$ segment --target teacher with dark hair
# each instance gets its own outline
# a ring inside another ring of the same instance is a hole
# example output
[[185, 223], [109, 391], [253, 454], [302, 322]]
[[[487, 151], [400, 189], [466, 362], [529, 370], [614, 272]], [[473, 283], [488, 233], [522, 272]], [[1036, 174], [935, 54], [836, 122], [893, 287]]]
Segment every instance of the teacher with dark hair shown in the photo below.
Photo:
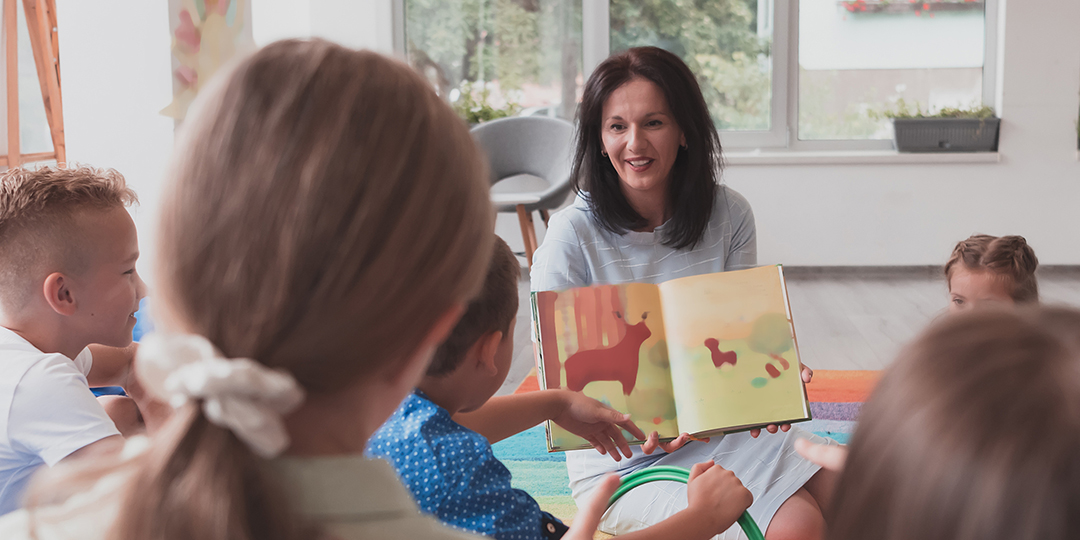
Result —
[[[573, 205], [551, 216], [543, 245], [536, 252], [531, 274], [533, 291], [560, 290], [591, 285], [636, 282], [657, 283], [686, 276], [749, 268], [757, 264], [755, 223], [751, 207], [743, 196], [719, 182], [722, 158], [719, 138], [694, 74], [677, 56], [656, 47], [631, 48], [602, 62], [587, 81], [578, 114], [578, 134], [571, 176], [578, 196]], [[574, 499], [582, 502], [606, 473], [624, 473], [655, 465], [689, 466], [708, 459], [733, 472], [755, 497], [749, 512], [770, 540], [789, 538], [820, 538], [825, 528], [822, 513], [833, 479], [796, 453], [792, 442], [801, 437], [823, 444], [831, 441], [787, 425], [767, 427], [768, 435], [757, 430], [692, 442], [686, 433], [670, 443], [659, 443], [655, 434], [624, 458], [614, 451], [609, 458], [590, 451], [567, 452], [567, 466]], [[686, 485], [663, 482], [646, 484], [629, 492], [607, 511], [599, 529], [610, 534], [624, 534], [659, 522], [687, 506]], [[737, 524], [718, 538], [739, 538]], [[803, 367], [802, 377], [808, 381], [812, 372]]]

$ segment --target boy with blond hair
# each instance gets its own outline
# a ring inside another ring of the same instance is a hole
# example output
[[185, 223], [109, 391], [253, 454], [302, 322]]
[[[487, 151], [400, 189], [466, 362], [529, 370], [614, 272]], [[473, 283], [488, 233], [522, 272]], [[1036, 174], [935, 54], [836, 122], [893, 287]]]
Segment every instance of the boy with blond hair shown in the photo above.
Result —
[[72, 168], [45, 167], [34, 170], [12, 169], [0, 176], [0, 515], [18, 508], [29, 477], [43, 465], [53, 466], [65, 458], [117, 447], [121, 434], [88, 386], [126, 385], [130, 374], [132, 334], [139, 302], [146, 290], [134, 267], [139, 254], [136, 227], [126, 208], [138, 200], [118, 171], [80, 166]]
[[[518, 261], [504, 241], [497, 239], [484, 286], [435, 355], [422, 382], [369, 441], [368, 453], [389, 460], [422, 509], [451, 525], [500, 540], [560, 539], [569, 529], [557, 519], [540, 509], [538, 503], [525, 492], [511, 487], [509, 470], [493, 455], [491, 444], [550, 419], [590, 441], [602, 453], [630, 452], [620, 428], [643, 440], [644, 435], [627, 416], [581, 393], [555, 389], [491, 398], [506, 378], [512, 359], [515, 318], [518, 306]], [[682, 538], [707, 540], [729, 528], [753, 499], [734, 474], [708, 462], [695, 465], [691, 473], [688, 507], [659, 524], [626, 536], [636, 540]]]

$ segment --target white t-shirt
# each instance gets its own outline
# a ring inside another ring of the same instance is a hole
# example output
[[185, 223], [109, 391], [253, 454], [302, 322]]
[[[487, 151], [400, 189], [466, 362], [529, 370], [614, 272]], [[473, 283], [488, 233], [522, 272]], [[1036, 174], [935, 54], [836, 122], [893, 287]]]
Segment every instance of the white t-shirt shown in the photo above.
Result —
[[91, 392], [86, 377], [93, 362], [89, 349], [84, 349], [73, 361], [60, 353], [43, 353], [10, 329], [0, 327], [0, 516], [20, 507], [23, 493], [33, 473], [43, 465], [52, 466], [78, 449], [109, 436], [119, 435], [119, 431]]

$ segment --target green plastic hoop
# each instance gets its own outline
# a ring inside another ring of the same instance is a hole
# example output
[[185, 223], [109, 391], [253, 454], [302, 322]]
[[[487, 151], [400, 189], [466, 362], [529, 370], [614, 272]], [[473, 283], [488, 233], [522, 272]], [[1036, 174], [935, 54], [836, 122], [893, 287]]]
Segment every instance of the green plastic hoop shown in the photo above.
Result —
[[[673, 481], [688, 484], [690, 471], [682, 467], [670, 466], [654, 466], [632, 472], [624, 476], [621, 484], [609, 501], [609, 507], [629, 491], [643, 484], [658, 481]], [[744, 511], [737, 522], [750, 540], [764, 540], [764, 536], [756, 523], [750, 515]]]

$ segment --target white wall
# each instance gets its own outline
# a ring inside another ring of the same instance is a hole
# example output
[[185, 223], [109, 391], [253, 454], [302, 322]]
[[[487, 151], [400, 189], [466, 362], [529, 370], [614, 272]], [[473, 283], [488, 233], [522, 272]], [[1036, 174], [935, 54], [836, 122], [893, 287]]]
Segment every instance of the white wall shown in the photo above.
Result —
[[133, 210], [140, 236], [141, 258], [138, 271], [146, 277], [151, 273], [148, 263], [153, 253], [154, 213], [173, 141], [173, 121], [157, 113], [172, 101], [171, 65], [167, 2], [140, 0], [112, 0], [106, 4], [81, 0], [56, 0], [64, 119], [68, 161], [113, 168], [123, 173], [140, 198], [141, 206]]
[[[731, 166], [726, 172], [727, 182], [749, 198], [757, 216], [761, 262], [795, 265], [904, 265], [941, 264], [956, 241], [974, 232], [1026, 235], [1045, 264], [1080, 264], [1080, 163], [1077, 158], [1075, 125], [1080, 99], [1080, 6], [1076, 0], [1045, 0], [1034, 10], [1027, 1], [1008, 1], [1003, 49], [1001, 164], [835, 166]], [[106, 11], [97, 3], [57, 0], [64, 104], [69, 159], [122, 170], [140, 195], [144, 205], [136, 213], [144, 253], [151, 254], [152, 215], [172, 144], [172, 122], [156, 113], [171, 100], [169, 37], [165, 1], [115, 0]], [[290, 36], [318, 35], [350, 44], [388, 51], [392, 48], [391, 0], [252, 0], [256, 42]]]
[[[157, 113], [172, 101], [171, 40], [166, 1], [112, 0], [106, 10], [101, 3], [82, 0], [56, 0], [66, 141], [68, 161], [118, 169], [140, 196], [141, 205], [133, 210], [140, 237], [142, 256], [138, 270], [148, 280], [152, 278], [154, 215], [172, 148], [174, 133], [174, 121]], [[390, 51], [392, 47], [390, 4], [376, 6], [375, 0], [252, 0], [253, 32], [260, 45], [280, 38], [316, 35], [354, 46]]]
[[1014, 0], [1006, 3], [1001, 105], [1000, 164], [844, 166], [731, 166], [726, 172], [726, 181], [750, 200], [757, 216], [760, 262], [796, 265], [913, 265], [942, 264], [957, 241], [972, 233], [1025, 235], [1044, 264], [1080, 264], [1080, 172], [1075, 124], [1080, 103], [1080, 3], [1075, 0], [1045, 0], [1034, 10], [1029, 2]]
[[252, 0], [253, 28], [256, 43], [262, 45], [281, 38], [314, 36], [331, 40], [349, 47], [370, 49], [389, 54], [393, 53], [392, 7], [390, 1], [384, 0]]

